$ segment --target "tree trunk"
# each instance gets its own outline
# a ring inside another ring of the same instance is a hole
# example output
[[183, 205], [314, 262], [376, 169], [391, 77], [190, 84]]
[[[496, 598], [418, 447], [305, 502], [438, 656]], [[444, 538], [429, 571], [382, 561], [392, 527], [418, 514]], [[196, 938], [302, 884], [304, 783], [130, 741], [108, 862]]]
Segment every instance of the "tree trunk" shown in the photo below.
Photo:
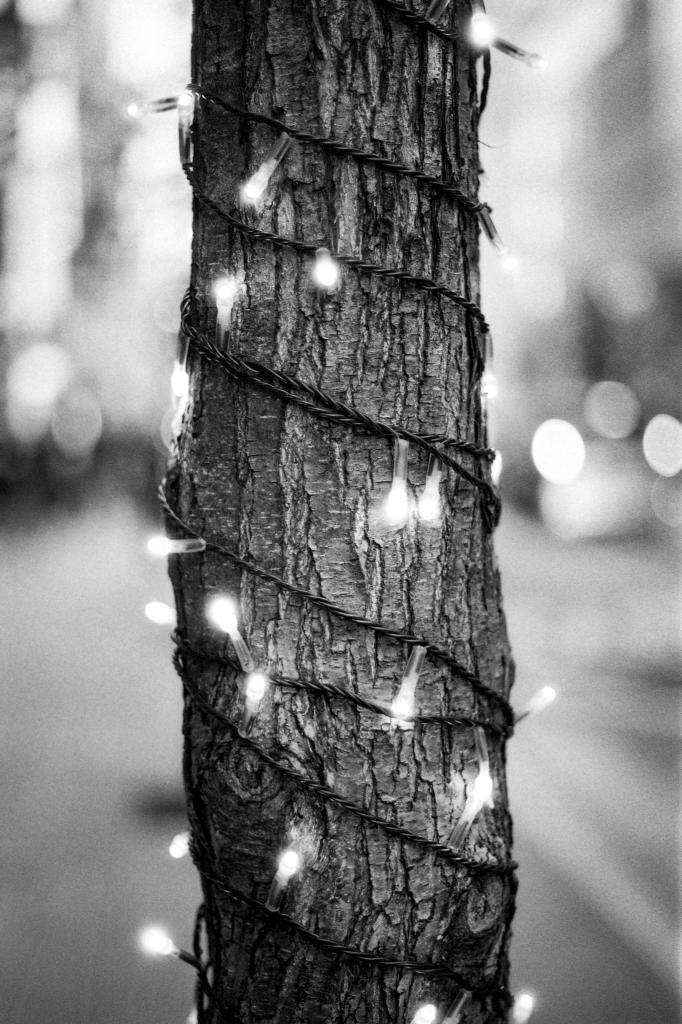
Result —
[[[404, 529], [390, 529], [380, 514], [394, 471], [392, 438], [333, 422], [234, 373], [199, 345], [190, 345], [190, 398], [165, 490], [178, 519], [209, 542], [205, 553], [171, 559], [178, 610], [179, 665], [186, 686], [185, 771], [195, 859], [202, 873], [213, 996], [203, 1002], [199, 1021], [350, 1024], [410, 1021], [420, 1004], [433, 1003], [442, 1015], [463, 988], [472, 991], [467, 1022], [506, 1020], [507, 949], [514, 891], [504, 773], [505, 706], [476, 679], [506, 697], [512, 673], [482, 489], [445, 467], [441, 489], [442, 517], [435, 523], [421, 522], [413, 511]], [[255, 227], [438, 282], [475, 303], [479, 289], [476, 213], [437, 189], [312, 143], [294, 143], [255, 212], [238, 206], [239, 186], [261, 162], [279, 132], [231, 113], [205, 98], [198, 101], [194, 125], [195, 211], [189, 339], [215, 338], [214, 280], [225, 272], [244, 281], [232, 313], [228, 353], [283, 371], [376, 419], [421, 433], [483, 442], [479, 389], [486, 335], [479, 318], [442, 292], [345, 265], [340, 289], [326, 294], [312, 283], [310, 256], [226, 222], [222, 210]], [[475, 60], [471, 51], [405, 20], [388, 2], [322, 0], [195, 0], [193, 79], [204, 92], [445, 180], [475, 199], [478, 173]], [[241, 628], [256, 661], [273, 678], [248, 738], [238, 735], [242, 702], [231, 643], [206, 620], [206, 600], [217, 593], [238, 598]], [[463, 848], [451, 854], [448, 840], [476, 771], [473, 721], [486, 722], [496, 805], [479, 813]], [[393, 700], [416, 637], [431, 645], [416, 691], [417, 707], [436, 719], [398, 728], [372, 706]], [[288, 885], [280, 915], [264, 909], [280, 852], [294, 843], [303, 867]], [[413, 500], [423, 488], [429, 453], [411, 444], [408, 481]], [[461, 0], [448, 9], [447, 27], [457, 33], [471, 13]], [[474, 475], [489, 473], [484, 460], [447, 448]], [[339, 615], [315, 595], [352, 614]]]

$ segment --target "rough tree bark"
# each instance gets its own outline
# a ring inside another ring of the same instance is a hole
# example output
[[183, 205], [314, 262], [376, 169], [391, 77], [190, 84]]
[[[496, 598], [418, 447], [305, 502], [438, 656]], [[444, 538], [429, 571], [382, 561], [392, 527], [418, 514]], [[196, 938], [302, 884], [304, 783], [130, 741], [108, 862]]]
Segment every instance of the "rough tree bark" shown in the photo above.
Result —
[[[251, 562], [355, 612], [446, 646], [462, 662], [501, 694], [508, 694], [512, 673], [490, 534], [483, 527], [476, 489], [446, 470], [441, 489], [443, 515], [435, 526], [411, 518], [403, 530], [389, 531], [378, 514], [393, 475], [391, 442], [325, 424], [304, 411], [230, 379], [217, 365], [190, 354], [191, 396], [166, 489], [183, 519], [204, 536], [221, 540]], [[188, 698], [185, 717], [186, 781], [192, 831], [213, 876], [263, 903], [281, 850], [293, 839], [304, 853], [304, 869], [288, 890], [284, 910], [312, 932], [359, 949], [450, 966], [474, 992], [468, 1024], [506, 1020], [504, 994], [514, 881], [501, 873], [471, 871], [375, 827], [295, 786]], [[476, 196], [478, 175], [475, 59], [466, 45], [456, 47], [406, 22], [377, 0], [195, 0], [193, 80], [220, 97], [418, 167]], [[214, 330], [213, 280], [225, 271], [242, 275], [245, 284], [234, 310], [230, 350], [299, 376], [373, 416], [417, 430], [482, 441], [479, 387], [484, 341], [480, 328], [453, 301], [346, 268], [339, 291], [323, 294], [311, 283], [309, 259], [242, 236], [204, 206], [195, 202], [192, 283], [196, 291], [195, 325], [212, 339]], [[379, 715], [302, 690], [272, 686], [263, 702], [252, 736], [277, 759], [392, 822], [444, 843], [458, 817], [475, 764], [472, 729], [418, 723], [410, 730], [391, 730]], [[445, 1009], [460, 989], [456, 979], [363, 964], [337, 956], [232, 899], [217, 883], [203, 879], [215, 1000], [203, 1020], [292, 1024], [408, 1021], [423, 1001]], [[478, 248], [476, 218], [428, 189], [307, 145], [295, 145], [278, 171], [258, 212], [244, 215], [256, 225], [443, 282], [477, 300]], [[201, 556], [171, 559], [181, 635], [197, 648], [231, 651], [204, 617], [207, 597], [218, 592], [239, 597], [242, 628], [258, 662], [284, 677], [333, 683], [389, 705], [400, 680], [410, 649], [320, 610], [241, 569], [210, 548]], [[195, 179], [200, 190], [226, 210], [234, 210], [240, 184], [258, 165], [277, 134], [202, 102], [195, 121]], [[489, 735], [496, 807], [481, 814], [465, 847], [469, 856], [508, 858], [510, 843], [502, 740]], [[424, 712], [496, 716], [452, 668], [428, 659], [416, 695]], [[188, 653], [184, 669], [204, 698], [239, 721], [238, 674]], [[424, 483], [427, 455], [411, 447], [409, 473], [412, 494]], [[446, 15], [454, 32], [471, 13], [464, 0], [456, 0]]]

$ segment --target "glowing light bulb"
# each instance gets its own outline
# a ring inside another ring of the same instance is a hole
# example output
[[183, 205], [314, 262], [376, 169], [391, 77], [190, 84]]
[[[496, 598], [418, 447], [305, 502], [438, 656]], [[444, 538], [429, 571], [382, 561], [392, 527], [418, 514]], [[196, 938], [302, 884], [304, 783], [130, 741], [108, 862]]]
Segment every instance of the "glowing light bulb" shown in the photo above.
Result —
[[492, 218], [492, 208], [488, 205], [484, 203], [478, 211], [479, 222], [482, 230], [495, 250], [500, 260], [500, 265], [505, 273], [514, 273], [519, 267], [519, 260], [507, 247], [503, 242], [497, 230]]
[[273, 879], [265, 905], [271, 910], [277, 910], [281, 905], [285, 892], [290, 880], [301, 869], [301, 856], [294, 848], [289, 848], [280, 855], [277, 871]]
[[230, 324], [233, 307], [240, 289], [239, 283], [233, 275], [227, 275], [216, 280], [214, 284], [214, 292], [216, 300], [216, 345], [221, 348], [223, 347]]
[[531, 698], [519, 714], [515, 715], [515, 723], [518, 723], [524, 719], [542, 712], [554, 702], [557, 696], [557, 690], [553, 687], [548, 685], [539, 689]]
[[503, 458], [501, 452], [496, 451], [495, 456], [491, 465], [491, 477], [492, 483], [496, 486], [498, 486], [500, 481], [501, 475], [503, 468]]
[[206, 542], [201, 538], [184, 538], [174, 539], [168, 538], [162, 535], [158, 535], [150, 538], [147, 542], [147, 549], [149, 553], [157, 557], [165, 557], [172, 554], [178, 555], [202, 552], [206, 549]]
[[158, 601], [151, 601], [146, 604], [144, 609], [146, 617], [155, 624], [166, 626], [175, 626], [176, 622], [176, 613], [168, 604]]
[[435, 21], [443, 14], [449, 5], [450, 0], [432, 0], [432, 1], [426, 11], [425, 16], [428, 20]]
[[407, 477], [409, 442], [403, 439], [396, 439], [394, 443], [394, 454], [393, 477], [391, 488], [384, 504], [384, 518], [389, 525], [397, 527], [403, 526], [407, 519], [409, 507], [407, 488]]
[[477, 775], [473, 782], [468, 788], [466, 804], [460, 818], [454, 828], [450, 838], [450, 845], [456, 849], [463, 843], [476, 818], [484, 806], [493, 807], [493, 791], [494, 785], [490, 770], [489, 756], [485, 733], [482, 727], [478, 726], [473, 730], [479, 768]]
[[424, 488], [418, 502], [418, 515], [423, 521], [434, 522], [439, 518], [440, 508], [439, 486], [442, 475], [442, 462], [431, 454], [429, 461]]
[[316, 285], [330, 291], [336, 288], [340, 280], [340, 270], [338, 262], [333, 258], [328, 248], [321, 247], [317, 249], [312, 271], [312, 276]]
[[150, 114], [168, 111], [176, 108], [178, 103], [178, 96], [174, 96], [144, 101], [135, 101], [128, 104], [126, 112], [129, 117], [136, 120], [144, 117]]
[[435, 1024], [437, 1016], [437, 1008], [432, 1004], [425, 1004], [418, 1008], [412, 1019], [412, 1024]]
[[441, 1024], [461, 1024], [462, 1016], [471, 998], [471, 993], [467, 990], [462, 990], [449, 1008]]
[[193, 160], [192, 124], [194, 119], [195, 103], [195, 94], [190, 90], [184, 90], [177, 99], [178, 126], [178, 136], [180, 161], [183, 168], [191, 167]]
[[391, 717], [395, 725], [402, 729], [408, 729], [413, 727], [413, 722], [408, 720], [414, 716], [415, 710], [415, 691], [424, 663], [427, 650], [425, 646], [417, 645], [412, 648], [400, 685], [398, 692], [391, 705]]
[[250, 673], [246, 676], [244, 690], [244, 707], [242, 715], [242, 732], [248, 735], [258, 712], [263, 698], [269, 686], [269, 680], [265, 674], [257, 671]]
[[512, 1021], [516, 1024], [527, 1024], [535, 1008], [536, 1000], [532, 993], [524, 991], [518, 993], [515, 998], [512, 1013]]
[[230, 638], [241, 667], [244, 672], [249, 673], [255, 671], [255, 664], [248, 647], [238, 628], [237, 605], [232, 598], [225, 596], [218, 596], [211, 599], [208, 603], [206, 609], [207, 618], [220, 630], [226, 633]]
[[171, 375], [171, 392], [174, 397], [178, 399], [184, 400], [188, 397], [189, 389], [189, 376], [183, 365], [175, 361]]
[[243, 202], [249, 204], [256, 204], [265, 191], [274, 172], [292, 145], [292, 140], [286, 133], [282, 133], [266, 156], [263, 162], [257, 170], [241, 188], [240, 194]]
[[190, 833], [186, 831], [177, 834], [173, 837], [169, 845], [169, 853], [172, 858], [177, 859], [181, 859], [188, 855], [190, 850]]
[[496, 398], [500, 393], [500, 386], [498, 383], [498, 379], [495, 375], [492, 370], [485, 370], [480, 380], [480, 390], [481, 396], [486, 402]]
[[484, 12], [480, 11], [473, 14], [470, 24], [470, 40], [473, 45], [479, 48], [486, 48], [492, 45], [495, 39], [495, 34], [491, 21]]
[[166, 956], [173, 955], [177, 956], [181, 950], [174, 944], [165, 930], [158, 926], [149, 926], [141, 931], [138, 938], [138, 942], [141, 950], [148, 955], [157, 955]]

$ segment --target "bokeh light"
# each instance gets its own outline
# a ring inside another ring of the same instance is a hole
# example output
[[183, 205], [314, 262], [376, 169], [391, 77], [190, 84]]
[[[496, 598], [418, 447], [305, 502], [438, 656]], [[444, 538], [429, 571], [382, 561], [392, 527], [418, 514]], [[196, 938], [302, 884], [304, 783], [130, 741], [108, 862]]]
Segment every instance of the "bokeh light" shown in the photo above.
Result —
[[585, 459], [585, 446], [579, 431], [571, 424], [561, 419], [552, 419], [544, 422], [536, 430], [532, 441], [531, 452], [534, 465], [542, 477], [551, 483], [558, 484], [568, 484], [577, 478], [583, 467]]
[[650, 501], [652, 510], [657, 519], [666, 526], [674, 528], [682, 525], [682, 482], [678, 479], [659, 477], [653, 484], [650, 495]]
[[98, 399], [87, 387], [77, 387], [68, 391], [54, 409], [51, 420], [51, 430], [53, 441], [61, 453], [68, 458], [84, 458], [91, 454], [101, 438], [103, 425], [102, 411]]
[[673, 416], [666, 414], [658, 414], [651, 419], [645, 429], [642, 442], [644, 455], [648, 464], [655, 472], [664, 477], [672, 477], [682, 470], [682, 423]]
[[25, 443], [34, 443], [47, 433], [55, 405], [68, 384], [72, 373], [72, 366], [67, 351], [58, 345], [48, 342], [39, 342], [28, 346], [14, 358], [9, 367], [6, 384], [6, 416], [9, 429], [16, 440]]
[[612, 439], [621, 439], [629, 436], [636, 429], [641, 413], [640, 403], [634, 392], [628, 385], [615, 381], [600, 381], [590, 387], [585, 396], [583, 408], [586, 422], [597, 433], [604, 437]]

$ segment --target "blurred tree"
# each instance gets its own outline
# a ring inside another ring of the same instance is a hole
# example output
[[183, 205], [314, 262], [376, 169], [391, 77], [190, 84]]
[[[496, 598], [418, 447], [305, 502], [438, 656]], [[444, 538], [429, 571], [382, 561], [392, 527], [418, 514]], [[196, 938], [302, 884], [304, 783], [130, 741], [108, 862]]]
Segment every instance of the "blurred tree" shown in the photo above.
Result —
[[[424, 721], [404, 729], [340, 696], [271, 683], [248, 742], [207, 710], [207, 704], [240, 722], [240, 677], [206, 616], [207, 598], [219, 593], [239, 597], [240, 626], [258, 664], [276, 677], [336, 686], [389, 706], [411, 647], [290, 592], [291, 585], [446, 649], [468, 672], [428, 657], [417, 689], [416, 706], [431, 714], [486, 719], [496, 806], [480, 814], [462, 850], [468, 859], [506, 861], [511, 840], [504, 777], [503, 705], [470, 685], [471, 673], [506, 695], [512, 674], [490, 533], [484, 526], [478, 490], [450, 471], [443, 473], [441, 518], [422, 523], [412, 513], [404, 529], [390, 528], [380, 514], [393, 471], [391, 441], [335, 426], [224, 372], [220, 364], [190, 349], [190, 397], [167, 485], [168, 498], [182, 520], [210, 541], [205, 555], [172, 559], [186, 700], [186, 781], [195, 852], [203, 877], [214, 999], [199, 1015], [204, 1022], [409, 1022], [420, 1004], [434, 1003], [441, 1015], [465, 985], [474, 993], [467, 1021], [506, 1021], [507, 954], [514, 886], [508, 871], [479, 869], [371, 824], [285, 775], [261, 754], [392, 824], [446, 845], [477, 771], [473, 728]], [[481, 440], [479, 386], [485, 337], [478, 321], [445, 296], [346, 267], [338, 290], [316, 289], [308, 256], [253, 236], [221, 217], [221, 209], [256, 227], [443, 282], [462, 295], [478, 295], [477, 218], [444, 194], [308, 143], [293, 146], [256, 209], [234, 204], [241, 183], [259, 166], [278, 132], [199, 101], [194, 126], [193, 326], [211, 339], [215, 330], [214, 281], [228, 271], [243, 283], [232, 313], [229, 349], [306, 380], [371, 415], [422, 432]], [[478, 177], [476, 63], [472, 52], [410, 23], [384, 3], [354, 4], [195, 0], [192, 76], [207, 92], [423, 170], [475, 195]], [[262, 910], [282, 851], [293, 843], [302, 858], [303, 868], [287, 890], [284, 908], [296, 928]], [[297, 925], [338, 944], [386, 957], [444, 965], [436, 974], [364, 962], [321, 945]], [[409, 463], [410, 495], [424, 484], [427, 455], [412, 445]], [[468, 17], [469, 5], [459, 0], [448, 9], [448, 27], [455, 33]]]

